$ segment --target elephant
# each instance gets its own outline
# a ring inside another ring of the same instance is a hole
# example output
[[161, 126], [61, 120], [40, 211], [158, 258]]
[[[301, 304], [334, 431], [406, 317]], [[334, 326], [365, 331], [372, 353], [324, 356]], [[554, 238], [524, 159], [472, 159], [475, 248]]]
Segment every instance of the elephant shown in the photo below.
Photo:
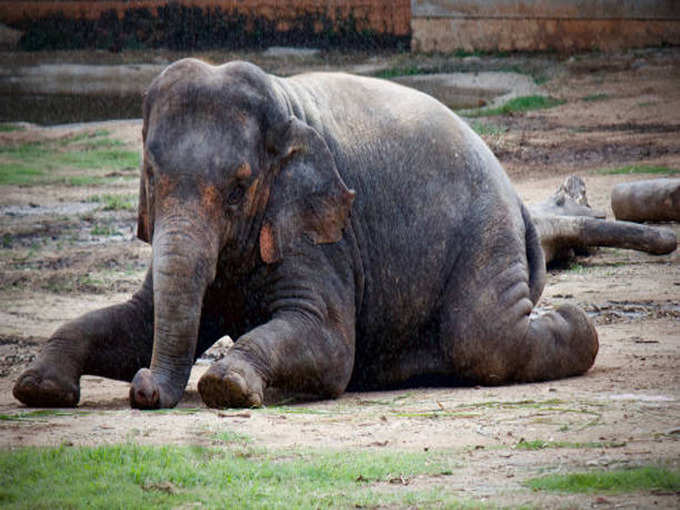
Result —
[[151, 84], [144, 96], [138, 236], [152, 246], [151, 264], [141, 287], [128, 301], [91, 312], [60, 327], [14, 385], [14, 396], [28, 406], [77, 406], [80, 375], [91, 374], [130, 382], [130, 406], [143, 409], [174, 407], [182, 397], [195, 360], [225, 333], [236, 339], [224, 358], [208, 367], [197, 386], [207, 407], [261, 407], [265, 388], [276, 387], [332, 399], [348, 391], [399, 388], [428, 377], [446, 384], [498, 385], [582, 375], [593, 365], [598, 349], [598, 334], [584, 311], [568, 304], [542, 314], [532, 314], [546, 281], [545, 261], [536, 227], [502, 167], [485, 143], [453, 112], [426, 94], [380, 79], [340, 73], [312, 73], [283, 78], [270, 75], [254, 64], [236, 61], [217, 66], [187, 58], [169, 65]]

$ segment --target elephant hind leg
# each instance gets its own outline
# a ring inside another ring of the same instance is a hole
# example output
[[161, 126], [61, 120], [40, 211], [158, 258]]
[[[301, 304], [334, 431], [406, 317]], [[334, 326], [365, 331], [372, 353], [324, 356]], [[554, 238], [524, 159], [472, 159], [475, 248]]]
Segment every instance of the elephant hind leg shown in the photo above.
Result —
[[[484, 259], [468, 259], [467, 267], [457, 269], [458, 281], [454, 281], [447, 293], [447, 300], [442, 313], [441, 346], [452, 370], [452, 374], [474, 383], [492, 385], [563, 378], [584, 373], [592, 366], [598, 350], [598, 336], [590, 320], [582, 310], [571, 306], [564, 306], [536, 317], [531, 314], [533, 306], [526, 259], [521, 249], [514, 250], [507, 238]], [[521, 248], [521, 240], [516, 243]]]

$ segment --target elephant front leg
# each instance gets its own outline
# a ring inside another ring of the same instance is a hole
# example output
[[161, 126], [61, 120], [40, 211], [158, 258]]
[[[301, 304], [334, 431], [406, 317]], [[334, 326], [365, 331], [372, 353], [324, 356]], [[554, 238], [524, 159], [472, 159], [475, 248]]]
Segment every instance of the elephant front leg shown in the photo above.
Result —
[[221, 408], [236, 407], [258, 407], [262, 405], [264, 388], [274, 386], [301, 392], [317, 394], [322, 397], [335, 397], [342, 393], [348, 384], [352, 371], [354, 359], [354, 323], [339, 321], [332, 325], [328, 322], [321, 324], [303, 315], [291, 314], [280, 316], [246, 334], [238, 340], [223, 359], [212, 365], [199, 381], [198, 388], [202, 398], [209, 407]]
[[148, 278], [143, 287], [128, 302], [94, 311], [67, 323], [56, 331], [36, 358], [18, 378], [13, 389], [13, 396], [26, 405], [34, 407], [72, 407], [77, 405], [80, 397], [80, 376], [84, 374], [97, 375], [113, 379], [129, 381], [139, 368], [149, 363], [153, 338], [153, 308]]

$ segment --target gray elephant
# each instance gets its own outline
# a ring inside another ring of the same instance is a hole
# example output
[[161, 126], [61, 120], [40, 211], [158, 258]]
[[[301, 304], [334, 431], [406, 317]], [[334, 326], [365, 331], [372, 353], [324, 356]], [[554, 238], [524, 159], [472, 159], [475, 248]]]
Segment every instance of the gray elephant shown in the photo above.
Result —
[[79, 401], [79, 376], [89, 374], [130, 381], [130, 404], [139, 408], [174, 407], [181, 398], [195, 359], [226, 333], [237, 339], [225, 358], [212, 365], [198, 382], [203, 401], [210, 407], [260, 406], [268, 385], [334, 398], [346, 390], [392, 388], [429, 376], [447, 382], [491, 385], [560, 378], [584, 373], [592, 366], [598, 349], [597, 333], [583, 311], [569, 305], [537, 317], [531, 314], [545, 283], [545, 264], [536, 229], [498, 161], [483, 142], [457, 116], [428, 95], [385, 81], [342, 74], [315, 73], [279, 79], [248, 63], [235, 62], [216, 67], [189, 58], [173, 64], [154, 80], [145, 97], [138, 236], [153, 244], [152, 263], [141, 289], [127, 302], [92, 312], [62, 326], [15, 384], [14, 396], [30, 406], [73, 406]]

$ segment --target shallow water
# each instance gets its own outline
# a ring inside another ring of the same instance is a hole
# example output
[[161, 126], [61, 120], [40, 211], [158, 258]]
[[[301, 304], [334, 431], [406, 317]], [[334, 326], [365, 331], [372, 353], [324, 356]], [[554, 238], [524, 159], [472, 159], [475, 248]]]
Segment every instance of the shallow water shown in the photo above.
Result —
[[95, 95], [73, 94], [16, 94], [8, 95], [0, 94], [0, 122], [28, 122], [46, 126], [69, 123], [100, 121], [112, 119], [123, 119], [140, 118], [142, 114], [142, 93], [130, 93], [129, 94]]

